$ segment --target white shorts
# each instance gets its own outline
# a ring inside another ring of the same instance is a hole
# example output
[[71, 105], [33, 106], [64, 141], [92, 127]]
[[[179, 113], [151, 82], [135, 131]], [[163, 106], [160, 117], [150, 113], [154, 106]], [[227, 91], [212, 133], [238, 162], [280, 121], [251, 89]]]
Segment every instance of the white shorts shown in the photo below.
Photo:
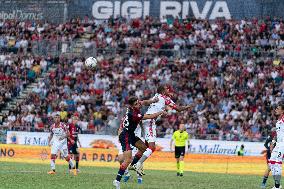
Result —
[[281, 143], [276, 143], [276, 145], [271, 154], [271, 156], [269, 160], [269, 162], [273, 164], [274, 163], [280, 163], [278, 164], [282, 163], [283, 159], [284, 151], [284, 144], [283, 142]]
[[64, 158], [68, 156], [68, 152], [67, 141], [63, 141], [65, 142], [53, 142], [52, 146], [51, 147], [51, 154], [57, 154], [59, 150], [61, 154]]
[[150, 142], [156, 142], [156, 125], [155, 120], [151, 119], [152, 120], [146, 120], [142, 121], [142, 128], [143, 126], [142, 130], [143, 130], [142, 132], [144, 135], [145, 140], [149, 143]]

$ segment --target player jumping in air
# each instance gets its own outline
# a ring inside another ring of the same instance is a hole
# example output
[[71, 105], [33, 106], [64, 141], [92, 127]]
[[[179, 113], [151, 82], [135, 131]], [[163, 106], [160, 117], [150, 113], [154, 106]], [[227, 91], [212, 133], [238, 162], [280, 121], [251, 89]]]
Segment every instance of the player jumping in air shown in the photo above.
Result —
[[55, 161], [57, 156], [58, 150], [62, 154], [65, 159], [69, 164], [74, 171], [73, 174], [76, 175], [77, 173], [75, 169], [75, 167], [69, 155], [68, 156], [67, 142], [67, 138], [69, 138], [69, 134], [68, 127], [64, 123], [60, 122], [60, 115], [58, 114], [56, 114], [54, 119], [55, 123], [52, 125], [51, 130], [50, 137], [49, 135], [48, 142], [49, 146], [51, 146], [51, 171], [48, 172], [48, 174], [55, 174]]
[[[145, 160], [155, 151], [156, 133], [156, 128], [155, 119], [149, 119], [151, 120], [146, 120], [142, 122], [142, 125], [143, 131], [145, 135], [145, 139], [148, 144], [148, 147], [140, 159], [134, 159], [132, 163], [134, 168], [139, 174], [143, 174], [142, 165]], [[157, 94], [153, 97], [158, 98], [158, 102], [154, 103], [151, 104], [146, 113], [147, 114], [151, 114], [165, 110], [168, 107], [172, 109], [174, 109], [179, 112], [190, 109], [193, 105], [182, 106], [178, 106], [173, 102], [169, 96], [171, 96], [171, 92], [169, 88], [165, 86], [159, 86], [157, 90]]]
[[[121, 165], [115, 180], [113, 181], [113, 185], [117, 188], [115, 189], [120, 189], [120, 183], [121, 179], [132, 160], [132, 152], [133, 146], [137, 147], [139, 151], [137, 153], [142, 154], [146, 149], [147, 148], [145, 144], [139, 137], [135, 136], [134, 132], [141, 120], [149, 119], [153, 119], [165, 113], [164, 111], [160, 111], [156, 113], [143, 115], [140, 111], [141, 106], [145, 104], [143, 101], [141, 102], [135, 97], [134, 96], [129, 98], [128, 102], [129, 106], [127, 109], [126, 114], [122, 122], [122, 129], [120, 134], [119, 132], [119, 140], [121, 144], [123, 152], [123, 157], [124, 161]], [[153, 102], [157, 101], [157, 99], [153, 99], [153, 101], [151, 99], [150, 102]]]
[[188, 138], [189, 140], [188, 134], [185, 130], [185, 126], [184, 124], [180, 124], [179, 126], [179, 130], [175, 131], [172, 137], [170, 144], [171, 152], [172, 150], [172, 143], [174, 140], [175, 146], [175, 156], [177, 164], [177, 176], [183, 176], [184, 168], [184, 162], [183, 160], [185, 155], [185, 151], [186, 143], [190, 144], [189, 143]]
[[273, 178], [275, 182], [275, 186], [271, 189], [278, 189], [282, 188], [280, 185], [281, 181], [282, 169], [282, 164], [284, 152], [284, 104], [282, 101], [277, 107], [275, 111], [275, 113], [278, 117], [278, 119], [276, 123], [276, 133], [277, 137], [276, 145], [272, 152], [271, 157], [269, 161], [269, 163]]
[[[68, 140], [68, 150], [70, 155], [71, 153], [74, 157], [76, 164], [76, 171], [79, 172], [79, 162], [80, 156], [78, 148], [78, 143], [80, 148], [81, 146], [81, 144], [78, 135], [82, 130], [81, 129], [77, 123], [79, 119], [78, 114], [74, 114], [72, 118], [72, 123], [69, 124], [69, 130], [70, 136]], [[71, 168], [71, 165], [69, 165], [69, 173], [72, 169]]]
[[271, 156], [271, 153], [273, 149], [275, 146], [276, 140], [275, 142], [276, 137], [275, 139], [275, 133], [274, 131], [272, 132], [271, 133], [266, 140], [264, 145], [266, 149], [264, 153], [266, 153], [266, 155], [267, 169], [265, 171], [263, 178], [262, 185], [261, 183], [261, 188], [264, 189], [266, 188], [266, 184], [270, 171], [271, 171], [269, 165], [269, 160]]

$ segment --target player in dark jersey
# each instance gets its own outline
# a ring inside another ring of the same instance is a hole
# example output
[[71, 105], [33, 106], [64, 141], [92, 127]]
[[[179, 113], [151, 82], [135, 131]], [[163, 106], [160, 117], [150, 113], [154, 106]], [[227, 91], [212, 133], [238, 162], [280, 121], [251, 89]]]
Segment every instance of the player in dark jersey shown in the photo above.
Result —
[[[78, 143], [80, 148], [81, 146], [81, 144], [79, 140], [78, 134], [82, 132], [82, 131], [79, 125], [78, 126], [79, 115], [75, 113], [72, 118], [72, 123], [69, 124], [69, 128], [70, 138], [68, 141], [68, 148], [69, 154], [73, 155], [74, 160], [75, 158], [76, 166], [76, 171], [79, 172], [79, 162], [80, 156], [78, 148]], [[69, 170], [71, 170], [71, 168], [69, 165]]]
[[[119, 140], [121, 144], [123, 153], [124, 160], [120, 167], [120, 168], [116, 177], [116, 180], [113, 181], [113, 185], [117, 188], [115, 189], [120, 189], [120, 181], [126, 169], [132, 161], [132, 151], [134, 145], [138, 149], [140, 154], [144, 154], [142, 153], [148, 148], [145, 144], [139, 137], [135, 136], [134, 132], [141, 120], [149, 119], [153, 119], [165, 113], [164, 111], [161, 111], [157, 113], [151, 114], [147, 114], [143, 115], [140, 111], [141, 107], [144, 103], [138, 100], [137, 97], [134, 96], [129, 98], [128, 102], [129, 106], [127, 109], [126, 113], [122, 122], [121, 131], [119, 134]], [[154, 99], [153, 103], [158, 100]]]
[[264, 145], [266, 149], [264, 153], [266, 153], [266, 157], [267, 169], [266, 169], [264, 174], [262, 183], [261, 184], [261, 188], [266, 188], [266, 184], [269, 174], [271, 170], [269, 164], [269, 160], [271, 156], [271, 153], [276, 144], [275, 140], [276, 136], [276, 134], [274, 130], [268, 137], [266, 140]]

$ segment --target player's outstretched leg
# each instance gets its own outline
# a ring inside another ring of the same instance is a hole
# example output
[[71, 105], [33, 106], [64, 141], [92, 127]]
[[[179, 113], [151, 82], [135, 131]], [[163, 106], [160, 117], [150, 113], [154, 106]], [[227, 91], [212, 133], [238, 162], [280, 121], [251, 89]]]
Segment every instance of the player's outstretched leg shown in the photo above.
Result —
[[[129, 172], [129, 171], [128, 167], [125, 171], [124, 176], [123, 178], [124, 182], [128, 182], [128, 180], [129, 180], [131, 176]], [[118, 159], [120, 166], [124, 161], [123, 152], [122, 151], [122, 147], [120, 151], [119, 152]]]
[[266, 188], [266, 184], [270, 171], [269, 165], [268, 165], [266, 170], [265, 171], [263, 178], [263, 180], [261, 184], [261, 189], [265, 189]]
[[135, 154], [135, 155], [132, 162], [131, 161], [131, 166], [132, 166], [138, 162], [142, 156], [143, 154], [143, 152], [139, 151]]
[[275, 187], [274, 185], [273, 189], [278, 189], [283, 188], [280, 185], [281, 181], [282, 167], [282, 161], [270, 161], [270, 166], [273, 178], [275, 182]]
[[79, 172], [79, 164], [80, 158], [79, 154], [76, 154], [75, 157], [76, 166], [74, 167], [76, 167], [76, 171]]
[[73, 174], [76, 175], [77, 175], [77, 172], [74, 164], [72, 160], [68, 154], [66, 158], [65, 156], [65, 160], [69, 163], [69, 168], [70, 166], [72, 171], [73, 169]]
[[129, 150], [128, 150], [123, 153], [124, 161], [120, 166], [120, 167], [115, 180], [114, 179], [113, 184], [116, 188], [116, 189], [120, 189], [120, 183], [121, 179], [125, 172], [125, 171], [130, 163], [131, 163], [132, 159], [132, 153], [131, 149]]
[[137, 163], [133, 165], [133, 167], [139, 174], [144, 175], [142, 167], [143, 162], [146, 161], [155, 150], [155, 144], [154, 142], [150, 142], [149, 145], [149, 146], [143, 154], [142, 156]]
[[51, 171], [48, 172], [48, 174], [55, 174], [55, 166], [56, 154], [51, 154], [51, 162], [50, 160]]

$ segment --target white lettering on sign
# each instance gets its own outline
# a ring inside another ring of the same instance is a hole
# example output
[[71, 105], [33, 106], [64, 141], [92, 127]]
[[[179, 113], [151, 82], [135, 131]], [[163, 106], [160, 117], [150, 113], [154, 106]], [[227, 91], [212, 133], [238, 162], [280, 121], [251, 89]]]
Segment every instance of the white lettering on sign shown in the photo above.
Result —
[[43, 18], [43, 14], [42, 12], [38, 13], [32, 12], [25, 12], [21, 10], [14, 10], [11, 12], [1, 11], [0, 14], [0, 19], [7, 20], [11, 19], [20, 20], [42, 20]]
[[166, 16], [171, 16], [175, 18], [180, 16], [179, 15], [181, 12], [181, 4], [179, 2], [173, 1], [167, 1], [165, 2], [161, 2], [160, 7], [160, 19], [161, 19]]
[[110, 18], [113, 14], [113, 6], [112, 2], [106, 1], [98, 1], [94, 3], [92, 8], [92, 12], [93, 16], [97, 19], [106, 19]]
[[183, 1], [182, 3], [178, 1], [160, 1], [160, 7], [155, 7], [150, 7], [150, 1], [126, 1], [122, 3], [121, 1], [95, 1], [92, 7], [92, 14], [95, 19], [107, 19], [112, 16], [116, 18], [120, 16], [128, 18], [138, 18], [142, 17], [144, 18], [149, 15], [151, 8], [154, 9], [152, 11], [157, 11], [159, 12], [155, 15], [161, 18], [165, 16], [180, 17], [185, 18], [189, 15], [193, 15], [195, 18], [202, 19], [213, 19], [220, 18], [231, 19], [231, 15], [226, 1], [216, 1], [215, 3], [212, 1], [207, 1], [202, 6], [195, 1]]
[[210, 9], [212, 5], [212, 1], [207, 1], [204, 6], [201, 12], [200, 13], [199, 8], [196, 1], [191, 1], [190, 4], [191, 5], [194, 17], [198, 19], [205, 19], [207, 16]]
[[228, 8], [227, 3], [224, 1], [217, 1], [214, 6], [211, 14], [209, 18], [210, 19], [215, 19], [221, 17], [223, 17], [227, 19], [231, 19], [231, 15]]
[[142, 16], [142, 3], [138, 1], [127, 1], [122, 4], [121, 13], [123, 17], [128, 17], [132, 19], [137, 18], [143, 17]]

